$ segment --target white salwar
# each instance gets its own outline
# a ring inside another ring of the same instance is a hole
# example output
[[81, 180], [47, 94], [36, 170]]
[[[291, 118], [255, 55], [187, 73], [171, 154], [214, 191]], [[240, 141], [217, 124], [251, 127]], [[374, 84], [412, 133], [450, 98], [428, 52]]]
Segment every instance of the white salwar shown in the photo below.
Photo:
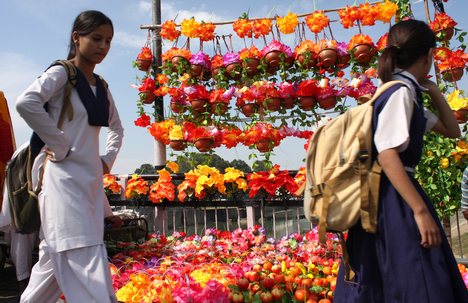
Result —
[[[99, 134], [101, 127], [89, 125], [86, 110], [76, 90], [72, 90], [70, 99], [73, 110], [73, 118], [69, 121], [66, 117], [60, 131], [57, 127], [57, 123], [63, 103], [63, 93], [68, 75], [62, 66], [54, 66], [49, 69], [39, 78], [35, 80], [17, 100], [17, 110], [27, 123], [46, 144], [33, 165], [33, 178], [37, 179], [47, 148], [53, 155], [47, 163], [44, 172], [42, 190], [38, 197], [41, 215], [41, 233], [40, 258], [34, 267], [29, 284], [22, 297], [21, 302], [55, 302], [58, 298], [59, 289], [63, 292], [69, 303], [80, 302], [115, 302], [115, 297], [111, 285], [110, 275], [103, 244], [104, 218], [113, 214], [103, 191], [103, 172], [101, 160], [111, 169], [121, 145], [123, 130], [117, 110], [110, 92], [108, 92], [109, 108], [109, 123], [105, 155], [99, 156]], [[85, 299], [84, 291], [90, 295], [89, 299]], [[47, 101], [48, 113], [43, 107]], [[55, 289], [54, 282], [59, 286]]]

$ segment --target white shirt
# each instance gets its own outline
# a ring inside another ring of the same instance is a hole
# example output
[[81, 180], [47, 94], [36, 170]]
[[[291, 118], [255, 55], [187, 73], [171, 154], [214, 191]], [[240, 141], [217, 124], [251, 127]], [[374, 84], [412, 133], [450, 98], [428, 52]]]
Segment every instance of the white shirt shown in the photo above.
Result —
[[[70, 122], [65, 117], [61, 132], [57, 127], [57, 123], [63, 102], [63, 92], [67, 78], [66, 70], [61, 66], [54, 66], [49, 69], [39, 78], [34, 81], [18, 98], [16, 107], [20, 114], [28, 124], [41, 138], [46, 143], [45, 147], [54, 153], [52, 160], [47, 162], [44, 174], [42, 191], [39, 195], [42, 229], [43, 236], [52, 250], [58, 252], [75, 248], [84, 247], [103, 243], [104, 217], [112, 214], [103, 189], [103, 173], [101, 159], [111, 168], [121, 146], [123, 135], [123, 130], [119, 116], [110, 92], [108, 92], [109, 108], [109, 125], [105, 155], [99, 156], [99, 135], [101, 127], [89, 125], [87, 112], [76, 90], [72, 90], [70, 97], [71, 104], [73, 108], [73, 118]], [[44, 150], [36, 159], [33, 168], [33, 175], [38, 175], [38, 169], [43, 162]], [[43, 105], [48, 102], [48, 113], [44, 110]]]
[[[408, 147], [409, 141], [409, 130], [414, 106], [419, 106], [416, 101], [416, 92], [410, 80], [395, 73], [392, 80], [399, 80], [408, 84], [408, 87], [403, 86], [393, 93], [382, 110], [379, 115], [377, 127], [374, 136], [374, 142], [379, 153], [387, 149], [396, 148], [398, 152], [403, 152]], [[430, 131], [434, 126], [438, 119], [438, 117], [424, 107], [424, 115], [427, 120], [425, 128], [426, 132]], [[419, 85], [417, 81], [412, 74], [402, 70], [395, 70], [400, 73], [412, 79], [415, 83]], [[418, 86], [423, 91], [427, 91], [426, 87]]]

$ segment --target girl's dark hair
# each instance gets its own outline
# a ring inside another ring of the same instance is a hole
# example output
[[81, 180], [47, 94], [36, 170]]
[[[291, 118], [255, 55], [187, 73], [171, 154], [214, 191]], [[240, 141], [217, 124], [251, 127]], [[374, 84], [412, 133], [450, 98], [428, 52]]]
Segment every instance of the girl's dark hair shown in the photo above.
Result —
[[110, 25], [113, 32], [113, 25], [111, 19], [101, 12], [93, 10], [87, 10], [89, 11], [84, 11], [77, 16], [73, 24], [72, 31], [70, 37], [69, 51], [67, 59], [72, 59], [76, 54], [76, 48], [73, 39], [72, 34], [76, 31], [80, 36], [84, 36], [92, 32], [102, 25]]
[[406, 69], [416, 62], [421, 57], [427, 55], [430, 49], [436, 47], [436, 40], [435, 35], [428, 25], [424, 22], [417, 20], [406, 20], [395, 24], [391, 28], [388, 34], [388, 41], [387, 46], [383, 51], [378, 61], [378, 74], [383, 83], [390, 81], [395, 67]]

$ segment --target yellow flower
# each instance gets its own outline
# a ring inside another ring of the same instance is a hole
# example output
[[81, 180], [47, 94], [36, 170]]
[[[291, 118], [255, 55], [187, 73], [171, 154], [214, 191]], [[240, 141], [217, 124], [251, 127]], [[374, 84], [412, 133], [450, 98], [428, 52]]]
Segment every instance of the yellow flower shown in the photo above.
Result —
[[448, 158], [444, 158], [440, 160], [440, 164], [441, 168], [445, 169], [446, 168], [449, 166], [450, 162]]
[[298, 22], [298, 17], [296, 14], [289, 12], [286, 16], [282, 17], [277, 17], [276, 20], [278, 28], [282, 34], [289, 34], [294, 33], [296, 26], [297, 28]]
[[453, 92], [448, 95], [447, 96], [447, 101], [451, 109], [456, 111], [456, 110], [468, 108], [468, 98], [464, 98], [463, 95], [460, 90], [454, 90]]
[[181, 23], [181, 33], [187, 37], [190, 38], [195, 38], [199, 37], [199, 31], [200, 25], [193, 17], [189, 19], [184, 19]]
[[179, 170], [179, 165], [176, 163], [172, 161], [169, 161], [166, 165], [173, 173], [177, 173]]
[[169, 139], [172, 140], [183, 140], [184, 136], [183, 133], [183, 129], [181, 125], [175, 124], [169, 132]]
[[387, 0], [383, 3], [376, 4], [377, 8], [377, 13], [376, 20], [379, 20], [385, 23], [388, 23], [396, 13], [398, 9], [398, 5], [397, 4]]

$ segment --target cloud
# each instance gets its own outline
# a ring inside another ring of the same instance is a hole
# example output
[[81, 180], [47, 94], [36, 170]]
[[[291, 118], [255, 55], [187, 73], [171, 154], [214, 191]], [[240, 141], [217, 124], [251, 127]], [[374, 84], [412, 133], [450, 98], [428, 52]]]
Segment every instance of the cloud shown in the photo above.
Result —
[[115, 35], [112, 42], [115, 46], [116, 45], [127, 48], [136, 48], [138, 49], [145, 44], [146, 40], [144, 36], [144, 35], [131, 34], [126, 32], [120, 31], [116, 31]]

